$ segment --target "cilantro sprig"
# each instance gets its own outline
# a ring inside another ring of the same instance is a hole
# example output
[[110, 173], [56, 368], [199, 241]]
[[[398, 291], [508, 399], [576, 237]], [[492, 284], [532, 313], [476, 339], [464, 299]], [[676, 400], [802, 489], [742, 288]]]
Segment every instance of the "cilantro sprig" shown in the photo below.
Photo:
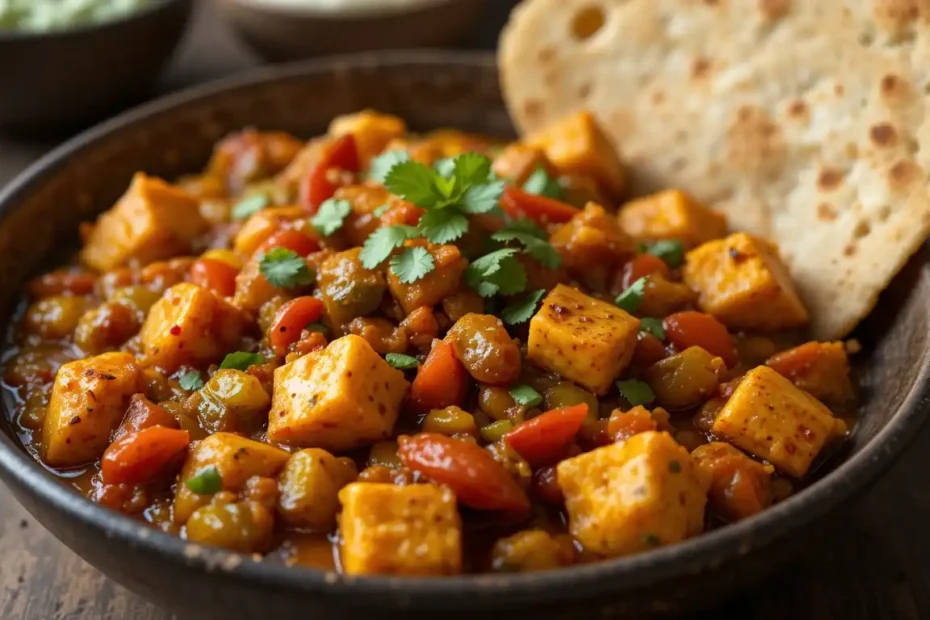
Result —
[[269, 197], [265, 194], [255, 194], [236, 203], [232, 208], [231, 214], [234, 219], [245, 219], [257, 212], [267, 207], [270, 203]]
[[204, 383], [198, 371], [191, 371], [186, 373], [179, 378], [179, 384], [182, 389], [190, 391], [195, 391], [203, 387]]
[[259, 267], [261, 273], [272, 286], [283, 288], [291, 288], [311, 284], [314, 280], [314, 274], [308, 267], [305, 260], [293, 251], [278, 246], [268, 251], [260, 260]]
[[555, 199], [561, 199], [565, 193], [558, 181], [549, 176], [542, 167], [538, 167], [527, 179], [523, 185], [523, 190], [529, 193], [543, 196]]
[[[374, 159], [370, 167], [370, 177], [381, 183], [393, 194], [426, 210], [416, 226], [394, 226], [378, 229], [364, 242], [360, 257], [365, 268], [373, 269], [385, 260], [397, 249], [403, 247], [406, 240], [421, 237], [432, 243], [443, 244], [453, 242], [467, 233], [469, 225], [467, 215], [487, 213], [495, 209], [505, 184], [491, 174], [491, 159], [477, 153], [464, 153], [433, 168], [411, 159], [406, 152], [390, 151]], [[426, 249], [414, 247], [405, 249], [391, 259], [391, 270], [403, 283], [411, 283], [423, 277], [436, 268], [432, 257]]]
[[260, 365], [265, 363], [265, 359], [261, 354], [238, 351], [226, 355], [219, 368], [221, 369], [233, 369], [243, 371], [247, 370], [251, 365]]
[[418, 362], [416, 358], [405, 354], [395, 353], [387, 353], [385, 359], [393, 368], [403, 370], [418, 368]]
[[540, 289], [525, 294], [519, 297], [514, 299], [501, 311], [500, 316], [505, 323], [512, 325], [520, 324], [528, 320], [535, 314], [537, 306], [546, 293], [545, 289]]
[[527, 284], [527, 277], [524, 267], [516, 258], [517, 250], [512, 248], [507, 248], [494, 251], [473, 261], [466, 270], [464, 277], [466, 283], [483, 297], [490, 297], [497, 294], [511, 295], [522, 292]]
[[680, 267], [684, 260], [685, 250], [683, 243], [677, 240], [660, 240], [650, 245], [646, 245], [644, 249], [644, 253], [649, 253], [663, 260], [669, 267], [675, 268]]
[[347, 200], [331, 199], [325, 201], [321, 204], [317, 213], [311, 220], [311, 224], [317, 232], [324, 236], [331, 236], [342, 227], [346, 218], [351, 212], [351, 203]]
[[527, 220], [516, 220], [503, 229], [492, 235], [492, 239], [503, 243], [514, 241], [522, 245], [525, 252], [544, 266], [550, 269], [556, 269], [562, 265], [562, 258], [558, 251], [547, 241], [546, 233]]

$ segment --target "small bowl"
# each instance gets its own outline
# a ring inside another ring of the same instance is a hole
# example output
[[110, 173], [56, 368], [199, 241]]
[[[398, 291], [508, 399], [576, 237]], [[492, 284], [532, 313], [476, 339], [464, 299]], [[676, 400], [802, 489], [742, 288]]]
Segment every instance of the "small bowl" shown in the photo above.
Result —
[[285, 7], [246, 0], [217, 0], [217, 5], [240, 37], [264, 57], [277, 61], [301, 59], [324, 53], [345, 53], [377, 50], [452, 46], [464, 38], [475, 26], [486, 4], [486, 0], [420, 0], [403, 7], [381, 7], [377, 9], [332, 11]]
[[183, 34], [193, 6], [193, 0], [156, 0], [149, 5], [121, 18], [65, 30], [37, 33], [0, 30], [0, 129], [8, 132], [23, 133], [41, 129], [55, 129], [95, 120], [143, 95], [167, 62]]

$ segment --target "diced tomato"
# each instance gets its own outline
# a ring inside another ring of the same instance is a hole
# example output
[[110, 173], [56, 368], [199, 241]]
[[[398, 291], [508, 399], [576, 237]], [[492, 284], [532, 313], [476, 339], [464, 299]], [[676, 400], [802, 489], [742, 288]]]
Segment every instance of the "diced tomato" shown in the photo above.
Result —
[[337, 187], [330, 179], [329, 172], [332, 168], [356, 173], [359, 169], [359, 162], [357, 146], [354, 138], [350, 133], [336, 139], [324, 148], [319, 160], [311, 169], [307, 175], [302, 181], [299, 190], [299, 203], [311, 213], [315, 214], [323, 202], [333, 197]]
[[617, 275], [617, 281], [614, 286], [615, 293], [619, 293], [625, 290], [638, 280], [643, 277], [656, 273], [661, 275], [667, 279], [670, 274], [669, 266], [660, 258], [651, 254], [640, 254], [624, 265]]
[[721, 357], [729, 367], [733, 367], [738, 360], [733, 339], [726, 327], [715, 318], [710, 315], [695, 311], [683, 311], [668, 316], [664, 319], [663, 323], [668, 339], [680, 351], [692, 346], [700, 346], [713, 355]]
[[324, 311], [324, 305], [322, 301], [312, 296], [302, 296], [291, 300], [282, 305], [275, 314], [269, 333], [269, 341], [276, 355], [283, 357], [287, 352], [289, 346], [301, 338], [301, 332], [306, 325], [319, 321]]
[[162, 407], [151, 401], [144, 395], [140, 393], [132, 396], [128, 407], [120, 424], [111, 437], [111, 443], [116, 442], [128, 435], [140, 430], [154, 426], [160, 426], [168, 428], [179, 428], [179, 421]]
[[505, 189], [500, 200], [500, 205], [503, 211], [512, 218], [519, 219], [525, 217], [543, 225], [550, 223], [563, 223], [568, 221], [580, 211], [568, 204], [543, 196], [529, 193], [509, 184]]
[[586, 402], [576, 405], [552, 410], [522, 423], [505, 435], [504, 441], [532, 465], [537, 466], [548, 464], [559, 458], [581, 428], [587, 416], [588, 408]]
[[257, 252], [266, 252], [273, 248], [278, 247], [284, 248], [290, 250], [303, 257], [319, 250], [320, 246], [316, 239], [296, 230], [290, 229], [283, 229], [271, 234], [258, 248]]
[[468, 385], [469, 375], [463, 364], [455, 356], [452, 344], [437, 339], [426, 359], [420, 367], [411, 386], [410, 398], [415, 408], [422, 413], [449, 406], [462, 404]]
[[633, 356], [633, 362], [638, 365], [643, 366], [649, 366], [661, 360], [665, 357], [665, 347], [662, 342], [652, 334], [643, 331], [638, 334]]
[[180, 465], [179, 457], [187, 448], [191, 440], [189, 431], [167, 428], [160, 426], [152, 426], [128, 435], [110, 445], [106, 450], [101, 460], [103, 481], [108, 484], [141, 484], [151, 480], [161, 473], [169, 464], [176, 463]]
[[472, 508], [486, 510], [504, 510], [527, 511], [530, 506], [527, 496], [510, 474], [490, 453], [473, 443], [456, 439], [433, 433], [421, 433], [411, 437], [400, 437], [398, 454], [405, 466], [451, 488], [459, 502]]
[[202, 257], [193, 262], [190, 269], [190, 278], [192, 283], [215, 292], [224, 297], [232, 296], [235, 292], [236, 283], [235, 281], [239, 271], [228, 262], [216, 259]]

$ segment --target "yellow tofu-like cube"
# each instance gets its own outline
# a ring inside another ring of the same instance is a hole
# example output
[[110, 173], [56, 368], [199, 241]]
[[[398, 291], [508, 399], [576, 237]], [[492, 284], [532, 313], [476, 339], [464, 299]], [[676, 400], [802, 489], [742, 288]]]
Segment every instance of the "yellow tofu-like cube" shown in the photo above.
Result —
[[99, 458], [109, 444], [111, 433], [117, 428], [125, 413], [131, 397], [141, 389], [141, 373], [130, 354], [120, 352], [112, 352], [71, 362], [60, 367], [56, 375], [42, 430], [42, 456], [45, 463], [54, 467], [77, 466]]
[[127, 191], [112, 208], [99, 217], [81, 253], [81, 259], [84, 264], [99, 271], [109, 271], [132, 263], [145, 264], [189, 251], [192, 239], [206, 230], [210, 224], [199, 214], [199, 202], [183, 190], [156, 178], [149, 177], [142, 173], [137, 173]]
[[393, 368], [377, 354], [366, 340], [356, 335], [350, 334], [333, 341], [323, 350], [309, 354], [276, 369], [274, 375], [274, 391], [268, 427], [268, 439], [273, 442], [303, 447], [318, 447], [338, 452], [373, 443], [390, 437], [408, 386], [402, 372]]
[[727, 234], [727, 224], [725, 216], [697, 202], [687, 194], [679, 190], [667, 190], [624, 204], [618, 215], [620, 225], [629, 235], [645, 241], [680, 240], [689, 249], [711, 240], [723, 237]]
[[515, 142], [506, 146], [494, 160], [492, 169], [498, 177], [511, 180], [514, 185], [522, 186], [537, 169], [542, 169], [551, 177], [557, 175], [557, 171], [549, 161], [541, 148], [524, 144], [520, 142]]
[[553, 289], [543, 301], [542, 306], [530, 322], [527, 357], [528, 361], [539, 367], [556, 373], [598, 394], [605, 394], [630, 362], [635, 348], [640, 321], [614, 305], [591, 297], [572, 287], [560, 284]]
[[343, 508], [339, 519], [341, 539], [341, 564], [347, 574], [374, 574], [436, 576], [458, 574], [461, 570], [462, 559], [461, 536], [461, 523], [454, 494], [448, 488], [430, 484], [399, 486], [387, 483], [355, 482], [340, 490], [339, 498]]
[[183, 524], [196, 509], [210, 502], [212, 495], [200, 495], [193, 492], [184, 482], [195, 477], [208, 468], [214, 467], [222, 480], [222, 489], [230, 491], [239, 491], [248, 479], [254, 476], [267, 477], [275, 477], [290, 458], [288, 452], [269, 444], [249, 439], [240, 435], [224, 432], [217, 432], [192, 445], [189, 451], [179, 477], [174, 505], [173, 517], [176, 523]]
[[338, 458], [323, 449], [311, 448], [293, 453], [279, 474], [278, 481], [279, 495], [277, 505], [278, 513], [284, 521], [291, 525], [328, 533], [334, 527], [339, 508], [338, 493], [341, 488], [355, 480], [358, 472], [354, 463], [350, 458]]
[[404, 121], [396, 116], [378, 113], [371, 110], [366, 110], [352, 114], [339, 116], [331, 122], [328, 132], [333, 138], [348, 134], [352, 134], [355, 139], [361, 167], [366, 168], [372, 158], [382, 152], [387, 144], [393, 140], [402, 137], [406, 132], [406, 126]]
[[140, 331], [142, 348], [148, 364], [172, 372], [184, 364], [196, 365], [218, 361], [237, 344], [246, 325], [246, 321], [240, 310], [222, 298], [205, 289], [190, 283], [183, 283], [172, 286], [152, 307]]
[[302, 206], [281, 206], [279, 207], [269, 207], [258, 211], [250, 216], [236, 235], [234, 242], [234, 249], [236, 253], [246, 256], [251, 256], [272, 234], [281, 229], [284, 224], [290, 224], [294, 221], [307, 218], [307, 213]]
[[800, 327], [809, 321], [809, 315], [798, 295], [788, 272], [778, 255], [775, 247], [763, 239], [744, 233], [737, 233], [722, 239], [708, 242], [687, 253], [683, 273], [684, 281], [699, 294], [698, 303], [699, 309], [716, 317], [728, 327], [736, 329], [779, 330]]
[[626, 170], [610, 140], [589, 111], [582, 110], [546, 127], [526, 140], [527, 145], [541, 147], [551, 163], [564, 175], [588, 175], [594, 177], [603, 188], [615, 198], [621, 195], [626, 182]]
[[827, 441], [846, 432], [846, 424], [835, 418], [827, 407], [806, 392], [798, 388], [772, 368], [761, 366], [747, 372], [716, 418], [712, 430], [715, 436], [772, 463], [778, 469], [792, 476], [803, 477], [810, 465]]
[[561, 462], [557, 467], [558, 482], [565, 496], [570, 532], [586, 549], [608, 557], [627, 555], [678, 542], [700, 533], [703, 529], [705, 508], [710, 481], [705, 472], [697, 468], [692, 456], [666, 432], [648, 431], [632, 436], [624, 441], [594, 450]]

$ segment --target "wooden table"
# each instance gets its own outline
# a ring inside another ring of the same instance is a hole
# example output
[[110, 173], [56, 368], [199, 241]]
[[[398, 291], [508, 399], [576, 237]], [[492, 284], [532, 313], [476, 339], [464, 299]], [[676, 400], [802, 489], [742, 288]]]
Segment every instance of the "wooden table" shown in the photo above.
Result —
[[[704, 617], [761, 620], [793, 619], [840, 620], [907, 620], [930, 617], [930, 502], [930, 489], [925, 472], [930, 464], [930, 426], [916, 440], [907, 455], [852, 511], [837, 515], [829, 534], [787, 570], [751, 591], [738, 593], [733, 601]], [[42, 529], [0, 485], [0, 620], [168, 620], [171, 616], [104, 577]], [[214, 18], [209, 2], [201, 2], [191, 35], [159, 89], [164, 92], [231, 73], [256, 64], [256, 59], [239, 46]], [[0, 142], [0, 184], [52, 146], [47, 142]], [[499, 3], [489, 16], [488, 25], [469, 45], [473, 47], [492, 47], [506, 11], [504, 0], [494, 0]]]

